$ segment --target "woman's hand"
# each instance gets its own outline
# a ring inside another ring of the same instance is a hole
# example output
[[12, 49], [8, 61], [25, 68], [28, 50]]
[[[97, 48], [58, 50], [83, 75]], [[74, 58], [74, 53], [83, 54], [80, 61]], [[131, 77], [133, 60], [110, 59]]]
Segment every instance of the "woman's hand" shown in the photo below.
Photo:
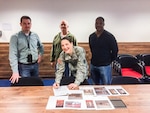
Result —
[[53, 86], [53, 88], [58, 89], [60, 87], [59, 83], [54, 83]]
[[79, 88], [79, 86], [77, 84], [73, 83], [72, 83], [68, 85], [68, 88], [71, 90], [78, 90]]

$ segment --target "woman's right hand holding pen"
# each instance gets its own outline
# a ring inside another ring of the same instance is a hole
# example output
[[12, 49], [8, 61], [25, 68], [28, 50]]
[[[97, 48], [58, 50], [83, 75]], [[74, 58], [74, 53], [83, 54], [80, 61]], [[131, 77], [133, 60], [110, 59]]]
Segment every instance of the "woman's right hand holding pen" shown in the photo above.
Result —
[[58, 89], [60, 86], [60, 84], [58, 83], [54, 83], [53, 86], [53, 88]]

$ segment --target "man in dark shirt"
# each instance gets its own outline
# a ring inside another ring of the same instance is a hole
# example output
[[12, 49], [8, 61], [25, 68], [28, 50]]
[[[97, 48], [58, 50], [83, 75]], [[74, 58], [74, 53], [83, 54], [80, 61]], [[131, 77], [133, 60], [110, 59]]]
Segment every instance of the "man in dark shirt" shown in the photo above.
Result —
[[111, 65], [112, 61], [116, 59], [118, 52], [118, 46], [115, 37], [110, 33], [104, 29], [104, 18], [102, 17], [98, 17], [97, 19], [96, 17], [95, 25], [96, 31], [89, 36], [89, 44], [92, 55], [90, 67], [91, 74], [91, 78], [92, 78], [94, 83], [97, 84], [111, 84], [112, 74]]

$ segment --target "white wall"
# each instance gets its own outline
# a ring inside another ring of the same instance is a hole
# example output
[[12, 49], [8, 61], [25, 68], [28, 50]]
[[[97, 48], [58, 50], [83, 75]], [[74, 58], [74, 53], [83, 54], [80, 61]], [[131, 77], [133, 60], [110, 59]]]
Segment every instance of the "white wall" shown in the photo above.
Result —
[[0, 42], [9, 42], [10, 36], [20, 30], [20, 17], [23, 15], [29, 15], [32, 19], [32, 31], [38, 33], [42, 42], [52, 42], [54, 36], [60, 31], [59, 26], [61, 19], [65, 19], [69, 22], [70, 32], [74, 34], [79, 42], [88, 42], [88, 38], [91, 33], [95, 31], [95, 25], [94, 27], [96, 17], [101, 16], [105, 17], [105, 29], [111, 32], [116, 38], [118, 42], [150, 42], [150, 0], [0, 0], [0, 29], [3, 33], [3, 35], [0, 39]]

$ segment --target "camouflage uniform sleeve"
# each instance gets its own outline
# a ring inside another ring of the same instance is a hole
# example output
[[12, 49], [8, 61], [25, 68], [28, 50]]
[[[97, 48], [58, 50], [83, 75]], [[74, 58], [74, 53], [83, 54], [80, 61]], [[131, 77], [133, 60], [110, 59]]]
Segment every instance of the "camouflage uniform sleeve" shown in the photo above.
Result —
[[77, 54], [78, 54], [78, 58], [77, 69], [76, 78], [74, 83], [78, 85], [80, 85], [80, 83], [81, 83], [87, 78], [88, 72], [88, 66], [86, 58], [85, 54], [86, 56], [85, 50], [82, 48], [80, 48]]
[[60, 83], [61, 79], [62, 79], [63, 73], [65, 69], [65, 64], [63, 59], [64, 53], [65, 52], [61, 52], [59, 57], [59, 61], [60, 60], [62, 61], [59, 63], [57, 63], [55, 75], [55, 81], [56, 83]]

